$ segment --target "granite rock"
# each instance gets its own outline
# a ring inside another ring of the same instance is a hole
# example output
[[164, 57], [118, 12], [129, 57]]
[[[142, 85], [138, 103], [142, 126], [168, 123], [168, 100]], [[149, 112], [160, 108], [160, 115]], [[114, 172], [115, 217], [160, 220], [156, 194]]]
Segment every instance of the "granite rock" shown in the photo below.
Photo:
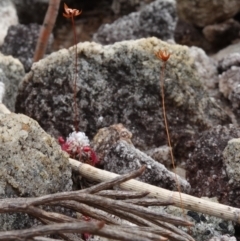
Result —
[[197, 69], [197, 71], [204, 88], [209, 92], [210, 96], [212, 96], [211, 91], [213, 91], [217, 89], [218, 85], [218, 65], [216, 61], [207, 55], [205, 51], [200, 48], [195, 47], [191, 47], [189, 48], [190, 52], [190, 56], [195, 60], [195, 65]]
[[236, 241], [238, 240], [234, 237], [233, 236], [231, 237], [227, 235], [223, 235], [219, 237], [214, 237], [209, 240], [210, 241]]
[[4, 84], [5, 88], [5, 93], [3, 97], [2, 101], [10, 110], [14, 112], [15, 110], [15, 105], [18, 87], [19, 84], [23, 77], [24, 77], [25, 73], [23, 66], [18, 59], [16, 59], [11, 56], [4, 56], [4, 55], [0, 53], [0, 81]]
[[145, 153], [156, 161], [164, 165], [167, 169], [171, 169], [172, 167], [172, 165], [170, 153], [171, 148], [166, 145], [156, 148], [152, 149], [146, 151]]
[[229, 19], [225, 21], [217, 24], [207, 25], [209, 26], [204, 27], [202, 31], [206, 39], [212, 44], [219, 49], [227, 46], [240, 37], [240, 23], [237, 21], [233, 19]]
[[176, 24], [176, 27], [174, 31], [174, 39], [176, 42], [177, 43], [182, 45], [186, 45], [190, 47], [193, 46], [198, 47], [209, 53], [209, 52], [213, 52], [213, 46], [207, 41], [202, 32], [202, 29], [196, 27], [191, 24], [186, 22], [179, 18]]
[[[139, 169], [141, 166], [146, 165], [146, 169], [143, 174], [139, 177], [137, 179], [143, 182], [153, 185], [172, 190], [177, 190], [176, 177], [174, 173], [169, 171], [165, 166], [157, 162], [147, 155], [139, 150], [135, 148], [131, 141], [132, 135], [122, 124], [112, 125], [112, 126], [100, 129], [94, 138], [92, 144], [94, 149], [97, 153], [101, 161], [101, 164], [104, 168], [104, 170], [120, 174], [125, 174], [132, 171]], [[177, 176], [180, 187], [183, 192], [189, 193], [190, 189], [189, 183], [185, 180], [178, 176]]]
[[111, 8], [114, 13], [114, 14], [119, 15], [125, 15], [138, 10], [145, 6], [149, 3], [153, 1], [154, 0], [113, 0], [112, 3]]
[[[196, 67], [187, 47], [166, 43], [155, 38], [150, 38], [131, 41], [127, 41], [105, 46], [87, 42], [78, 44], [78, 65], [79, 77], [77, 81], [77, 103], [79, 110], [79, 129], [87, 134], [91, 140], [99, 128], [106, 127], [120, 122], [133, 133], [132, 143], [141, 150], [149, 150], [166, 144], [165, 128], [161, 108], [161, 103], [159, 79], [162, 62], [155, 57], [153, 53], [161, 49], [167, 49], [171, 54], [165, 69], [165, 94], [167, 115], [174, 151], [182, 158], [187, 157], [189, 150], [193, 149], [195, 135], [215, 125], [228, 123], [230, 119], [204, 89], [198, 75]], [[20, 84], [17, 101], [16, 110], [37, 120], [45, 130], [55, 136], [61, 135], [66, 136], [71, 132], [74, 118], [73, 84], [74, 48], [63, 49], [34, 64], [31, 70]]]
[[233, 66], [222, 74], [222, 75], [219, 76], [219, 88], [220, 92], [224, 95], [225, 98], [229, 100], [234, 111], [237, 115], [239, 118], [240, 114], [240, 102], [239, 104], [240, 96], [240, 67], [237, 67]]
[[219, 1], [211, 0], [177, 0], [177, 9], [179, 17], [180, 18], [187, 22], [197, 26], [200, 27], [204, 27], [208, 25], [217, 23], [222, 22], [232, 17], [237, 13], [239, 12], [240, 8], [240, 2], [237, 0], [217, 0]]
[[[227, 146], [229, 140], [240, 137], [240, 129], [233, 126], [234, 125], [222, 126], [219, 125], [209, 130], [202, 133], [196, 142], [194, 151], [190, 155], [186, 165], [187, 171], [187, 179], [190, 183], [192, 187], [191, 194], [200, 197], [204, 196], [209, 197], [217, 197], [219, 202], [230, 205], [235, 205], [236, 203], [231, 198], [232, 188], [229, 181], [230, 181], [224, 161], [223, 151]], [[237, 206], [240, 207], [239, 203]]]
[[240, 50], [240, 42], [236, 42], [236, 43], [230, 45], [222, 49], [215, 54], [211, 56], [216, 60], [219, 61], [221, 61], [226, 58], [228, 59], [230, 55], [234, 54], [238, 54], [238, 53]]
[[219, 60], [218, 65], [218, 69], [220, 74], [219, 77], [219, 90], [225, 100], [226, 104], [227, 104], [229, 109], [232, 113], [233, 118], [232, 118], [235, 124], [238, 125], [240, 124], [240, 104], [239, 106], [240, 94], [240, 54], [238, 53], [233, 53], [227, 55]]
[[25, 24], [34, 23], [42, 24], [48, 5], [49, 0], [12, 0], [16, 8], [18, 17], [21, 24]]
[[3, 83], [7, 83], [7, 79], [3, 71], [2, 70], [1, 68], [0, 70], [0, 103], [2, 103], [4, 95], [5, 95], [5, 84]]
[[239, 166], [240, 148], [240, 139], [238, 138], [234, 138], [230, 140], [229, 140], [227, 145], [223, 153], [223, 162], [226, 172], [228, 179], [229, 190], [228, 197], [229, 203], [234, 206], [240, 207], [239, 189], [240, 187], [240, 170]]
[[[236, 67], [240, 67], [240, 53], [237, 52], [238, 49], [235, 49], [235, 51], [230, 53], [226, 53], [221, 56], [220, 56], [217, 58], [218, 62], [218, 68], [220, 73], [222, 73], [230, 69], [235, 66]], [[240, 49], [240, 46], [237, 47]]]
[[[9, 29], [6, 37], [5, 37], [3, 45], [1, 47], [1, 52], [6, 55], [11, 55], [16, 58], [20, 60], [24, 67], [27, 73], [30, 69], [32, 65], [34, 53], [36, 48], [37, 42], [40, 32], [40, 30], [41, 26], [37, 24], [33, 24], [27, 25], [17, 24], [19, 25], [11, 26]], [[53, 35], [51, 34], [48, 42], [48, 46], [46, 52], [46, 54], [50, 53], [51, 49], [51, 45], [53, 41]]]
[[93, 37], [93, 41], [103, 44], [112, 44], [112, 43], [124, 40], [136, 39], [144, 37], [149, 37], [154, 36], [164, 40], [173, 39], [173, 35], [177, 19], [175, 5], [175, 0], [157, 0], [142, 8], [139, 12], [135, 12], [123, 17], [118, 19], [114, 23], [102, 25], [97, 32]]
[[[0, 114], [0, 198], [25, 197], [33, 197], [64, 191], [69, 191], [72, 189], [71, 170], [67, 155], [61, 151], [60, 147], [53, 138], [44, 132], [40, 127], [37, 122], [28, 117], [21, 114], [13, 114]], [[27, 214], [0, 214], [0, 230], [14, 230], [28, 227], [34, 223], [33, 218], [29, 219]]]
[[8, 29], [11, 25], [15, 25], [18, 24], [18, 19], [15, 7], [12, 2], [11, 0], [1, 0], [0, 3], [0, 14], [1, 18], [0, 25], [0, 46], [2, 45], [5, 37], [7, 33]]

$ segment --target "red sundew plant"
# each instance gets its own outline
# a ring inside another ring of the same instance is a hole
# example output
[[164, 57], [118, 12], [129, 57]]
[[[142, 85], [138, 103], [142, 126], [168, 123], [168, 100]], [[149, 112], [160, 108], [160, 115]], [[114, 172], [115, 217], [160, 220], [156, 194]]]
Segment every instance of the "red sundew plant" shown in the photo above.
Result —
[[89, 141], [87, 137], [84, 132], [79, 132], [78, 124], [78, 117], [77, 96], [76, 98], [77, 92], [77, 82], [78, 72], [77, 65], [78, 67], [77, 58], [77, 43], [76, 30], [75, 26], [74, 17], [78, 16], [83, 12], [77, 9], [73, 9], [69, 8], [64, 2], [64, 9], [65, 13], [63, 13], [63, 16], [69, 19], [71, 19], [72, 27], [74, 35], [74, 41], [75, 49], [74, 53], [75, 55], [74, 74], [74, 125], [75, 131], [69, 135], [66, 140], [62, 137], [58, 137], [58, 141], [61, 146], [62, 150], [67, 152], [70, 156], [72, 158], [80, 160], [80, 159], [94, 166], [96, 166], [100, 162], [96, 154], [92, 148], [91, 149]]
[[[84, 132], [78, 132], [78, 117], [77, 96], [76, 98], [77, 92], [77, 80], [78, 74], [77, 65], [78, 67], [77, 58], [77, 45], [76, 30], [75, 26], [74, 17], [78, 16], [83, 12], [76, 9], [70, 9], [64, 2], [64, 7], [65, 13], [63, 13], [63, 16], [71, 19], [74, 36], [75, 53], [74, 78], [74, 125], [75, 131], [69, 134], [65, 141], [63, 137], [58, 137], [58, 141], [61, 146], [62, 150], [68, 153], [72, 158], [80, 160], [88, 163], [95, 166], [100, 162], [94, 150], [90, 147], [90, 143], [88, 138]], [[89, 240], [91, 238], [91, 234], [87, 233], [83, 233], [81, 237], [85, 240]], [[84, 215], [84, 219], [87, 221], [92, 220], [88, 217]]]
[[58, 141], [61, 146], [62, 150], [66, 152], [70, 155], [71, 158], [84, 160], [88, 163], [94, 166], [98, 165], [100, 161], [95, 152], [90, 146], [90, 143], [88, 138], [85, 134], [84, 132], [79, 132], [73, 131], [75, 132], [70, 133], [66, 139], [65, 141], [63, 137], [58, 137]]

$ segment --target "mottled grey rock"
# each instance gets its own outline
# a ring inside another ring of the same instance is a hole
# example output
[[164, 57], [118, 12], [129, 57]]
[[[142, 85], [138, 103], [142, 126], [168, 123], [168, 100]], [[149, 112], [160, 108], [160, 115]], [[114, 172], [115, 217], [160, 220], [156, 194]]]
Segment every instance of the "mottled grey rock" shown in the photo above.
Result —
[[190, 183], [192, 188], [191, 190], [191, 194], [200, 197], [204, 196], [211, 197], [217, 197], [219, 202], [230, 205], [239, 207], [240, 203], [236, 203], [239, 201], [231, 199], [232, 188], [229, 182], [230, 178], [227, 173], [226, 167], [224, 161], [223, 152], [227, 145], [229, 140], [240, 137], [240, 129], [233, 126], [232, 124], [228, 126], [218, 126], [214, 127], [208, 131], [202, 133], [199, 138], [196, 142], [194, 151], [190, 155], [186, 165], [187, 171], [187, 179]]
[[146, 151], [146, 154], [152, 158], [156, 161], [162, 164], [168, 168], [169, 169], [170, 169], [172, 165], [171, 161], [170, 150], [170, 148], [166, 145], [160, 147], [152, 149]]
[[177, 0], [177, 8], [179, 17], [187, 22], [188, 22], [199, 27], [202, 27], [219, 22], [222, 22], [234, 16], [240, 9], [240, 4], [239, 0], [216, 0], [218, 1], [212, 0]]
[[229, 100], [233, 109], [235, 113], [239, 118], [240, 114], [240, 71], [240, 67], [236, 67], [234, 66], [230, 69], [229, 69], [219, 76], [219, 88], [220, 92], [224, 95], [225, 98]]
[[240, 53], [236, 52], [232, 53], [229, 53], [224, 55], [220, 58], [218, 60], [218, 66], [219, 70], [221, 73], [229, 69], [234, 66], [239, 66], [240, 68]]
[[238, 138], [234, 138], [229, 141], [223, 153], [223, 158], [224, 164], [226, 168], [227, 175], [229, 179], [229, 184], [234, 187], [239, 189], [240, 185], [240, 165], [239, 161], [240, 153], [240, 139]]
[[[19, 59], [24, 66], [26, 72], [28, 72], [30, 69], [32, 65], [34, 53], [36, 48], [37, 42], [40, 32], [40, 30], [41, 26], [36, 24], [25, 25], [19, 24], [18, 25], [12, 26], [9, 29], [6, 37], [5, 37], [3, 45], [1, 47], [1, 52], [6, 55], [11, 55], [14, 57]], [[51, 45], [53, 41], [53, 35], [51, 35], [48, 42], [48, 46], [45, 54], [50, 53], [51, 49]]]
[[150, 37], [154, 36], [164, 40], [173, 39], [173, 34], [175, 27], [177, 18], [176, 14], [175, 5], [176, 5], [174, 0], [157, 0], [150, 4], [145, 7], [139, 12], [135, 12], [121, 18], [115, 21], [114, 23], [102, 25], [97, 32], [93, 37], [93, 40], [102, 44], [109, 44], [120, 41], [125, 40], [136, 39], [144, 37]]
[[[146, 169], [143, 174], [139, 177], [137, 179], [146, 183], [157, 186], [172, 190], [177, 190], [176, 177], [174, 173], [169, 171], [165, 166], [157, 162], [147, 155], [139, 150], [135, 148], [131, 141], [132, 135], [122, 124], [118, 124], [109, 127], [100, 129], [94, 138], [92, 144], [94, 149], [97, 153], [101, 161], [101, 164], [104, 168], [104, 170], [120, 174], [124, 174], [138, 169], [144, 165], [146, 165]], [[189, 193], [190, 187], [189, 183], [185, 180], [178, 176], [178, 182], [182, 191]]]
[[[167, 143], [161, 107], [161, 103], [159, 78], [162, 62], [153, 54], [160, 49], [167, 49], [171, 54], [166, 66], [165, 75], [165, 90], [166, 106], [171, 138], [175, 152], [182, 158], [186, 157], [188, 153], [194, 146], [194, 137], [200, 132], [218, 124], [228, 123], [230, 119], [207, 93], [203, 87], [194, 64], [194, 59], [190, 57], [189, 48], [181, 46], [168, 44], [155, 38], [121, 42], [107, 46], [87, 42], [78, 44], [78, 69], [79, 73], [77, 83], [77, 103], [79, 110], [79, 130], [83, 131], [91, 139], [96, 133], [98, 129], [118, 123], [124, 124], [133, 134], [133, 145], [142, 150], [147, 150], [164, 145]], [[72, 131], [72, 125], [74, 121], [73, 80], [72, 74], [74, 63], [74, 47], [68, 50], [63, 49], [34, 64], [31, 71], [26, 75], [19, 87], [16, 110], [37, 120], [44, 129], [55, 136], [61, 135], [66, 136]]]
[[202, 32], [202, 29], [196, 27], [191, 24], [184, 21], [180, 19], [178, 19], [175, 30], [174, 31], [174, 39], [176, 42], [177, 43], [182, 45], [186, 45], [190, 47], [193, 46], [201, 48], [205, 51], [209, 53], [213, 52], [213, 46], [207, 41]]
[[1, 68], [0, 71], [0, 103], [2, 103], [5, 92], [5, 84], [3, 83], [7, 83], [7, 79], [5, 75], [2, 70]]
[[218, 65], [218, 69], [221, 74], [219, 76], [219, 90], [222, 94], [229, 109], [232, 113], [234, 122], [236, 125], [240, 125], [240, 106], [239, 102], [240, 98], [240, 54], [238, 53], [233, 53], [227, 55], [219, 60]]
[[218, 66], [216, 61], [208, 56], [207, 55], [203, 49], [195, 47], [191, 47], [190, 49], [189, 47], [190, 52], [190, 56], [194, 58], [195, 62], [194, 62], [197, 69], [197, 71], [204, 88], [211, 94], [209, 95], [215, 95], [210, 93], [213, 93], [211, 92], [217, 89], [218, 83], [218, 72], [217, 68]]
[[[165, 166], [155, 161], [144, 153], [135, 148], [134, 146], [124, 141], [118, 141], [114, 146], [110, 147], [109, 153], [105, 156], [104, 161], [104, 169], [114, 173], [123, 174], [139, 169], [141, 166], [146, 165], [146, 169], [144, 173], [138, 179], [143, 182], [148, 183], [155, 186], [159, 186], [171, 190], [178, 190], [177, 188], [175, 174], [167, 170]], [[180, 187], [182, 192], [189, 193], [190, 191], [190, 187], [189, 183], [185, 180], [177, 176]]]
[[[18, 16], [19, 18], [19, 22], [22, 24], [28, 24], [32, 23], [43, 24], [44, 18], [49, 4], [49, 0], [12, 0], [16, 7]], [[85, 14], [90, 8], [90, 10], [97, 9], [104, 9], [104, 14], [106, 9], [108, 10], [107, 14], [111, 14], [113, 13], [109, 11], [110, 9], [110, 4], [109, 0], [91, 0], [87, 1], [71, 0], [61, 0], [60, 3], [59, 10], [59, 14], [56, 21], [57, 25], [64, 20], [65, 24], [66, 22], [66, 18], [64, 18], [62, 14], [64, 11], [64, 3], [66, 3], [70, 8], [81, 9], [82, 9]]]
[[114, 13], [114, 14], [118, 14], [122, 15], [129, 14], [131, 12], [136, 11], [143, 7], [148, 3], [152, 2], [154, 0], [113, 0], [112, 3], [111, 8]]
[[12, 0], [16, 7], [18, 16], [19, 18], [19, 22], [22, 24], [36, 23], [41, 24], [43, 23], [43, 21], [48, 5], [49, 1], [47, 0]]
[[[64, 191], [69, 191], [72, 189], [71, 170], [67, 155], [61, 151], [61, 149], [54, 139], [43, 131], [37, 122], [26, 116], [12, 113], [13, 114], [0, 114], [0, 198], [21, 197], [33, 197]], [[18, 229], [28, 227], [32, 224], [27, 217], [29, 215], [23, 214], [0, 214], [0, 229], [3, 230]]]
[[223, 235], [219, 237], [214, 237], [209, 240], [210, 241], [236, 241], [238, 240], [234, 237], [231, 237], [227, 235]]
[[18, 87], [19, 84], [23, 77], [24, 77], [25, 73], [23, 66], [18, 59], [16, 59], [11, 56], [4, 56], [4, 55], [0, 53], [0, 80], [5, 86], [5, 93], [3, 97], [2, 101], [10, 110], [14, 112], [15, 110], [15, 105]]
[[1, 0], [0, 3], [0, 14], [1, 18], [0, 25], [0, 46], [2, 45], [5, 37], [7, 33], [8, 28], [12, 25], [14, 25], [18, 24], [18, 19], [15, 7], [12, 2], [11, 0]]
[[232, 42], [240, 37], [240, 23], [237, 21], [233, 19], [229, 19], [225, 21], [217, 24], [215, 24], [209, 25], [203, 28], [203, 30], [202, 30], [205, 37], [208, 41], [217, 47], [220, 48], [226, 47], [228, 45], [232, 43]]
[[215, 60], [220, 61], [224, 59], [226, 57], [228, 58], [229, 55], [236, 54], [239, 52], [240, 52], [240, 42], [237, 42], [237, 43], [229, 45], [229, 46], [223, 49], [222, 49], [215, 54], [211, 56], [215, 59]]

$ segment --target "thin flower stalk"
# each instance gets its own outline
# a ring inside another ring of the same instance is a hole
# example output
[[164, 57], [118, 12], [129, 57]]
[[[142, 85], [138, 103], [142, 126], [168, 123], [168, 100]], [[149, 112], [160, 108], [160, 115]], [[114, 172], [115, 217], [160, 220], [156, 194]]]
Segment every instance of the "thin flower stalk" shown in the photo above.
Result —
[[183, 206], [181, 194], [181, 189], [178, 178], [177, 177], [176, 171], [176, 167], [174, 159], [171, 141], [169, 131], [168, 123], [166, 113], [165, 99], [164, 86], [165, 71], [167, 62], [171, 55], [167, 50], [159, 50], [159, 51], [155, 53], [156, 57], [160, 60], [161, 60], [163, 64], [162, 65], [160, 77], [160, 83], [162, 102], [162, 110], [164, 121], [165, 129], [167, 137], [168, 145], [170, 149], [170, 153], [171, 161], [173, 168], [175, 176], [175, 179], [177, 187], [179, 194], [181, 205], [182, 211], [185, 218], [186, 218], [186, 215], [184, 211]]
[[75, 58], [74, 75], [74, 127], [76, 132], [80, 131], [79, 130], [78, 125], [78, 113], [76, 96], [77, 94], [77, 82], [78, 72], [77, 65], [78, 67], [77, 50], [77, 40], [75, 23], [74, 18], [75, 17], [79, 16], [82, 12], [81, 10], [68, 8], [68, 7], [64, 2], [64, 9], [65, 13], [63, 13], [63, 16], [66, 18], [71, 19], [72, 27], [74, 35], [75, 54]]

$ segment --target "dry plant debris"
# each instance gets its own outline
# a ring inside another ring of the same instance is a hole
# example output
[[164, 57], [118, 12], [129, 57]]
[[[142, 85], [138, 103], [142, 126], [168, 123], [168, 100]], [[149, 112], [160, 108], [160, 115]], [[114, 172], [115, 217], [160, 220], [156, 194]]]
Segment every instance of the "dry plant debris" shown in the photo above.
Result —
[[[168, 202], [170, 201], [174, 202], [174, 206], [201, 213], [220, 218], [226, 220], [230, 220], [237, 223], [240, 223], [240, 209], [222, 204], [203, 199], [182, 193], [180, 198], [178, 192], [170, 191], [166, 189], [158, 187], [136, 180], [129, 180], [129, 181], [121, 183], [120, 186], [122, 189], [127, 190], [141, 192], [145, 191], [149, 192], [148, 197], [157, 198], [164, 202]], [[73, 159], [69, 158], [69, 161], [72, 167], [72, 169], [80, 173], [80, 175], [90, 180], [100, 182], [104, 182], [112, 179], [118, 177], [118, 174], [99, 169], [84, 163], [82, 163]]]
[[49, 3], [48, 9], [45, 16], [43, 25], [42, 25], [36, 48], [34, 55], [33, 61], [35, 62], [38, 61], [43, 58], [44, 55], [46, 50], [49, 37], [52, 32], [53, 28], [55, 24], [58, 13], [60, 2], [60, 0], [50, 0]]
[[[138, 170], [128, 174], [123, 175], [101, 183], [86, 189], [76, 191], [57, 193], [40, 197], [22, 198], [9, 198], [0, 200], [0, 213], [6, 213], [21, 212], [26, 213], [35, 217], [46, 225], [39, 226], [23, 230], [6, 231], [0, 232], [0, 241], [3, 240], [28, 240], [47, 241], [60, 240], [58, 239], [49, 238], [49, 235], [54, 234], [56, 238], [73, 241], [75, 236], [86, 232], [94, 235], [121, 240], [151, 241], [152, 240], [176, 240], [185, 241], [194, 240], [191, 236], [176, 227], [175, 225], [186, 226], [192, 226], [193, 224], [181, 218], [148, 209], [144, 206], [170, 205], [174, 203], [170, 202], [163, 202], [156, 198], [147, 198], [148, 192], [125, 191], [117, 190], [106, 190], [138, 176], [142, 174], [145, 168], [143, 167]], [[69, 216], [55, 212], [45, 211], [45, 206], [59, 206], [70, 209], [79, 214], [74, 217]], [[85, 222], [82, 218], [87, 216], [92, 219]], [[81, 240], [80, 235], [77, 240]]]

